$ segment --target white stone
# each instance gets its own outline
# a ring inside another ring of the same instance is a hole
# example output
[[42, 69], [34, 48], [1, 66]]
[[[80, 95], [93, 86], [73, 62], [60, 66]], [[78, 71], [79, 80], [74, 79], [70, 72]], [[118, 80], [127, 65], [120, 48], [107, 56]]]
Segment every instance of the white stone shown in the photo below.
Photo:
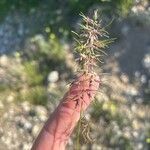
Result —
[[131, 87], [126, 90], [126, 91], [128, 95], [132, 96], [136, 96], [138, 93], [138, 91], [133, 87]]
[[7, 102], [13, 102], [14, 98], [13, 95], [9, 95], [7, 98]]
[[8, 63], [8, 57], [6, 55], [2, 55], [0, 58], [0, 65], [2, 66], [6, 66]]
[[32, 134], [35, 138], [37, 136], [40, 131], [40, 126], [39, 125], [35, 125], [32, 130]]
[[38, 117], [41, 121], [46, 121], [47, 117], [47, 111], [45, 107], [41, 106], [37, 106], [35, 109]]
[[30, 109], [30, 105], [29, 102], [25, 101], [22, 103], [22, 105], [23, 109], [27, 112], [29, 112], [31, 108]]
[[31, 147], [29, 143], [24, 143], [23, 148], [23, 150], [29, 150]]
[[147, 81], [146, 75], [142, 75], [141, 77], [141, 81], [142, 83], [146, 83]]
[[0, 109], [3, 109], [4, 107], [4, 103], [3, 105], [2, 101], [0, 101]]
[[57, 81], [58, 81], [59, 77], [59, 73], [57, 71], [53, 71], [49, 73], [48, 78], [48, 82], [53, 83]]
[[150, 71], [150, 54], [146, 54], [144, 57], [143, 62], [143, 66], [148, 69], [149, 73]]
[[25, 121], [24, 127], [25, 129], [30, 130], [32, 128], [32, 124], [31, 123], [27, 121], [26, 123]]

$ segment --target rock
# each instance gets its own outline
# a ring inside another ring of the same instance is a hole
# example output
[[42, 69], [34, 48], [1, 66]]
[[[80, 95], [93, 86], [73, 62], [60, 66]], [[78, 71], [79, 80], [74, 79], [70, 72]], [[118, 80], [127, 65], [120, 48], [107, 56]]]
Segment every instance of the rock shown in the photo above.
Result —
[[25, 144], [24, 142], [23, 149], [24, 150], [29, 150], [31, 148], [31, 144], [30, 144], [26, 142]]
[[143, 99], [139, 97], [137, 99], [136, 97], [136, 102], [139, 104], [143, 103]]
[[41, 106], [37, 106], [35, 109], [35, 111], [38, 117], [42, 122], [46, 121], [47, 117], [47, 111], [45, 107]]
[[128, 88], [126, 91], [127, 95], [132, 96], [137, 96], [138, 94], [138, 92], [136, 88], [132, 87]]
[[4, 103], [3, 105], [2, 101], [0, 101], [0, 109], [3, 109], [4, 107]]
[[13, 103], [14, 97], [13, 95], [9, 95], [7, 98], [7, 102], [11, 103], [12, 101]]
[[143, 59], [143, 65], [147, 70], [148, 68], [148, 70], [150, 74], [150, 54], [146, 54]]
[[37, 136], [40, 131], [40, 126], [39, 125], [35, 125], [32, 130], [32, 134], [35, 138]]
[[132, 121], [132, 125], [135, 130], [136, 130], [140, 129], [141, 125], [138, 121], [139, 120], [135, 119]]
[[59, 77], [59, 73], [57, 71], [53, 71], [49, 73], [48, 78], [48, 82], [51, 83], [56, 83], [54, 82], [58, 81]]
[[125, 128], [123, 134], [124, 137], [128, 139], [132, 138], [131, 137], [131, 132], [129, 128]]
[[31, 109], [30, 106], [29, 102], [25, 101], [22, 103], [23, 110], [26, 112], [30, 112]]
[[141, 78], [141, 83], [143, 83], [143, 84], [147, 82], [147, 78], [146, 75], [142, 75]]
[[30, 132], [32, 128], [32, 124], [30, 122], [26, 121], [24, 124], [24, 128]]
[[6, 55], [2, 55], [0, 58], [0, 66], [5, 67], [3, 66], [7, 66], [8, 62], [8, 57]]

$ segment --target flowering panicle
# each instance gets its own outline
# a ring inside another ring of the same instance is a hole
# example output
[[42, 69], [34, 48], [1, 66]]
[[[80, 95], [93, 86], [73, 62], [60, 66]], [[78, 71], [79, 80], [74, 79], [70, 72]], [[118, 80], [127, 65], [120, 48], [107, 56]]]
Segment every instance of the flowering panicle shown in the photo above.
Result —
[[[102, 27], [101, 23], [101, 19], [99, 22], [98, 19], [97, 10], [96, 12], [95, 10], [93, 19], [90, 18], [81, 13], [80, 15], [82, 18], [82, 22], [83, 23], [79, 24], [80, 28], [80, 32], [78, 33], [71, 31], [73, 32], [75, 36], [74, 38], [76, 42], [76, 46], [75, 49], [77, 54], [78, 52], [79, 56], [78, 61], [80, 66], [79, 71], [84, 74], [90, 74], [90, 75], [92, 79], [93, 75], [97, 76], [95, 69], [96, 66], [98, 66], [98, 62], [102, 63], [101, 56], [106, 55], [105, 48], [107, 48], [108, 44], [112, 42], [113, 42], [114, 39], [109, 39], [109, 35], [107, 31], [106, 32], [105, 27]], [[82, 135], [86, 142], [87, 141], [91, 142], [93, 141], [90, 136], [90, 125], [89, 123], [84, 116], [81, 116], [79, 123], [79, 129], [82, 128]], [[81, 93], [87, 92], [87, 94], [90, 98], [90, 95], [87, 90], [87, 87], [83, 87], [83, 91], [82, 89]], [[88, 89], [91, 89], [90, 84], [91, 86], [92, 81], [93, 80], [89, 78], [86, 80], [89, 80], [89, 85]], [[99, 79], [98, 81], [94, 80], [97, 82], [98, 82], [100, 83]], [[77, 100], [77, 105], [78, 103], [78, 98]], [[82, 97], [82, 101], [84, 102], [83, 99]], [[80, 86], [80, 83], [76, 83], [79, 84]], [[85, 81], [84, 81], [82, 82], [87, 82]], [[76, 95], [75, 99], [77, 97]]]
[[[102, 62], [101, 57], [101, 56], [106, 55], [106, 52], [104, 50], [108, 45], [110, 43], [115, 39], [108, 39], [109, 38], [108, 33], [103, 26], [103, 29], [101, 26], [101, 20], [99, 21], [98, 22], [97, 11], [95, 11], [93, 19], [90, 18], [81, 13], [80, 16], [81, 16], [83, 21], [80, 25], [80, 27], [81, 29], [79, 34], [75, 32], [73, 32], [75, 35], [76, 46], [75, 49], [78, 54], [79, 54], [79, 58], [78, 60], [82, 70], [85, 72], [89, 72], [93, 71], [94, 73], [94, 69], [98, 62]], [[104, 39], [105, 37], [106, 39]]]

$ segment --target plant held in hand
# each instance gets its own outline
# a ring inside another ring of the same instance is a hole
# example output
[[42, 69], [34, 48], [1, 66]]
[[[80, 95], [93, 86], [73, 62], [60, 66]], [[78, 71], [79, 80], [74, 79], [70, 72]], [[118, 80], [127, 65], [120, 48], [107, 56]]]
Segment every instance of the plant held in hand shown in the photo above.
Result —
[[107, 37], [108, 34], [97, 20], [97, 14], [95, 11], [94, 20], [81, 14], [83, 21], [82, 25], [80, 23], [81, 31], [79, 34], [73, 32], [76, 37], [75, 39], [77, 44], [75, 49], [79, 56], [78, 60], [80, 67], [78, 74], [76, 78], [72, 83], [68, 91], [58, 106], [53, 113], [49, 118], [33, 145], [32, 150], [64, 150], [69, 138], [81, 116], [81, 115], [87, 108], [93, 99], [99, 87], [100, 83], [100, 79], [95, 70], [96, 65], [97, 67], [97, 62], [101, 60], [99, 57], [106, 53], [102, 50], [112, 41], [108, 40], [102, 40], [103, 37]]

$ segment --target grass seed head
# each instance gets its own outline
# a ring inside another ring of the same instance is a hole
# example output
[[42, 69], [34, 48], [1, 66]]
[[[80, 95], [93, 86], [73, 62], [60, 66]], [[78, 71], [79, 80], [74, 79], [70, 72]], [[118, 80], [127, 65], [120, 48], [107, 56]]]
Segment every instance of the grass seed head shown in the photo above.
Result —
[[79, 54], [79, 58], [78, 61], [80, 66], [80, 70], [84, 72], [88, 72], [88, 73], [93, 71], [94, 73], [95, 69], [93, 69], [97, 66], [98, 62], [102, 63], [101, 58], [101, 56], [106, 55], [105, 48], [107, 48], [109, 43], [113, 42], [114, 39], [107, 39], [109, 38], [109, 34], [108, 33], [105, 29], [105, 27], [102, 27], [101, 22], [101, 20], [98, 20], [98, 18], [97, 9], [94, 13], [93, 18], [90, 18], [86, 16], [82, 13], [80, 13], [80, 15], [82, 18], [82, 22], [83, 23], [79, 24], [80, 28], [80, 31], [81, 32], [77, 33], [73, 31], [74, 35], [75, 35], [74, 38], [76, 42], [76, 46], [75, 49], [78, 54]]

